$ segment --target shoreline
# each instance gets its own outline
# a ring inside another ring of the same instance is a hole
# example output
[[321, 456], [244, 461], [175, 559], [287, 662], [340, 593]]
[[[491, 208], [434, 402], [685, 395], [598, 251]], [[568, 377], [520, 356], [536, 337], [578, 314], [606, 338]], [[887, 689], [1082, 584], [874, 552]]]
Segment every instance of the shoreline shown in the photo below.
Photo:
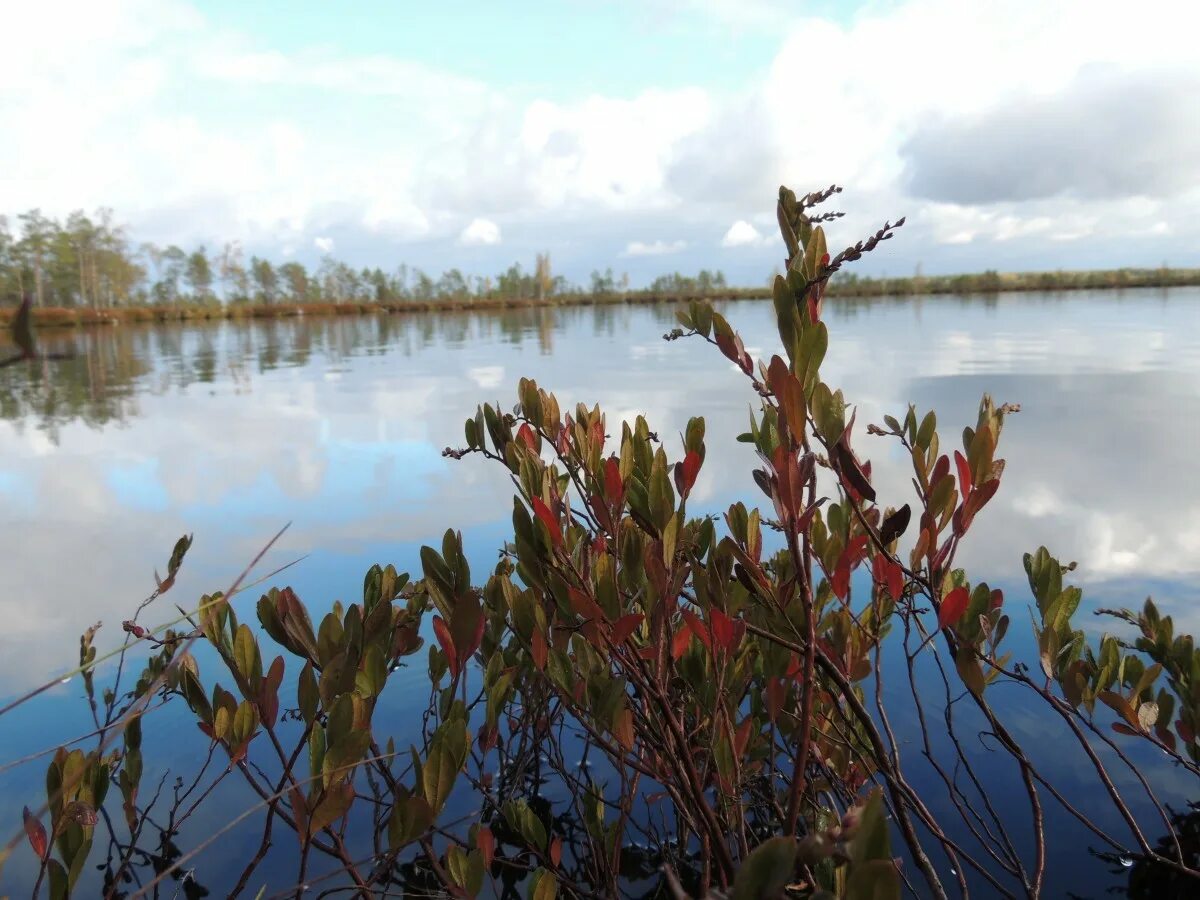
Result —
[[[772, 290], [766, 287], [738, 288], [704, 294], [639, 291], [622, 294], [565, 294], [540, 300], [535, 298], [454, 298], [376, 302], [244, 303], [189, 303], [167, 306], [129, 306], [105, 308], [47, 307], [32, 309], [34, 325], [45, 328], [64, 328], [131, 323], [172, 322], [341, 316], [352, 315], [495, 311], [517, 309], [619, 305], [679, 304], [695, 300], [728, 301], [770, 299]], [[866, 279], [831, 283], [827, 298], [882, 300], [944, 295], [982, 296], [1009, 293], [1063, 293], [1089, 290], [1119, 292], [1134, 289], [1163, 289], [1200, 286], [1200, 270], [1164, 270], [1159, 269], [1066, 273], [1035, 273]], [[9, 324], [17, 308], [10, 306], [0, 310], [0, 323]]]

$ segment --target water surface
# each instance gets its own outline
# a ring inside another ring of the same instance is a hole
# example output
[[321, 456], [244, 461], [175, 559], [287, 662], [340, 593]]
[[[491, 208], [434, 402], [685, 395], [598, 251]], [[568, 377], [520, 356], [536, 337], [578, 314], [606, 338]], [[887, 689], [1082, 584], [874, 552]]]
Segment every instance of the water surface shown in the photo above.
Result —
[[[482, 400], [513, 406], [518, 377], [529, 376], [557, 394], [563, 406], [600, 403], [613, 423], [642, 412], [674, 453], [689, 415], [708, 418], [707, 460], [693, 495], [708, 512], [736, 500], [763, 501], [749, 477], [753, 453], [733, 438], [745, 428], [751, 395], [733, 367], [705, 343], [660, 339], [675, 323], [669, 306], [603, 306], [460, 314], [117, 327], [42, 336], [47, 349], [74, 353], [68, 361], [0, 369], [0, 607], [0, 697], [10, 697], [76, 665], [78, 632], [101, 620], [100, 648], [118, 644], [120, 624], [151, 589], [177, 536], [194, 532], [195, 544], [168, 600], [188, 606], [202, 593], [222, 589], [285, 522], [293, 524], [263, 566], [307, 557], [282, 578], [315, 608], [360, 596], [362, 573], [376, 561], [419, 573], [416, 553], [450, 527], [462, 530], [475, 572], [489, 569], [511, 523], [511, 485], [494, 465], [443, 459], [441, 449], [462, 444], [462, 422]], [[858, 406], [859, 452], [872, 457], [880, 500], [910, 500], [906, 462], [891, 445], [860, 430], [888, 413], [902, 417], [908, 402], [938, 410], [944, 444], [954, 445], [985, 391], [1023, 407], [1005, 426], [1000, 455], [1009, 461], [1001, 491], [978, 520], [960, 561], [976, 579], [1004, 586], [1014, 604], [1026, 602], [1020, 555], [1044, 543], [1060, 558], [1080, 563], [1074, 576], [1090, 605], [1138, 605], [1148, 593], [1189, 630], [1200, 625], [1195, 584], [1200, 565], [1200, 480], [1193, 476], [1200, 424], [1200, 289], [832, 303], [826, 315], [832, 338], [823, 376]], [[85, 722], [78, 680], [0, 722], [0, 762], [52, 745]], [[776, 352], [771, 304], [739, 302], [724, 309], [754, 355]], [[34, 805], [43, 770], [40, 764], [0, 775], [0, 809]], [[203, 754], [198, 733], [195, 748], [173, 747], [177, 766]], [[142, 620], [163, 621], [175, 613], [168, 603]]]

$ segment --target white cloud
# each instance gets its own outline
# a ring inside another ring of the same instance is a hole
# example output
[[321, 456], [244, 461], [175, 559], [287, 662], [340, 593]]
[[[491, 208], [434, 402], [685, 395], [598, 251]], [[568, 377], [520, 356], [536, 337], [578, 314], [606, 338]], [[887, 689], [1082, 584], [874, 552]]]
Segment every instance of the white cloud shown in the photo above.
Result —
[[[1046, 246], [1066, 268], [1087, 253], [1110, 264], [1183, 259], [1200, 241], [1200, 185], [1190, 88], [1200, 77], [1191, 37], [1200, 25], [1200, 6], [1148, 0], [1132, 18], [1117, 0], [914, 0], [868, 5], [846, 20], [788, 16], [784, 4], [656, 0], [655, 15], [703, 15], [713, 23], [757, 22], [784, 36], [758, 80], [733, 92], [716, 87], [643, 87], [614, 97], [564, 85], [551, 100], [397, 55], [352, 53], [320, 45], [283, 49], [267, 35], [231, 32], [183, 0], [115, 0], [98, 10], [50, 0], [6, 13], [6, 52], [0, 56], [0, 130], [39, 138], [0, 143], [0, 213], [35, 207], [60, 217], [76, 208], [114, 207], [136, 238], [189, 243], [239, 239], [251, 250], [273, 254], [335, 234], [340, 254], [417, 239], [449, 256], [457, 243], [493, 243], [487, 223], [505, 222], [507, 245], [550, 250], [561, 260], [568, 229], [610, 236], [577, 253], [577, 276], [633, 249], [627, 234], [649, 216], [681, 223], [681, 267], [701, 266], [702, 235], [728, 227], [723, 246], [746, 248], [738, 259], [769, 269], [771, 228], [747, 214], [768, 210], [780, 182], [805, 190], [836, 181], [848, 187], [839, 204], [849, 217], [828, 230], [852, 240], [887, 216], [908, 215], [910, 224], [886, 252], [916, 254], [934, 271], [941, 255], [991, 268], [996, 254]], [[797, 110], [801, 85], [820, 87], [820, 133]]]
[[681, 239], [668, 242], [660, 239], [652, 242], [635, 241], [628, 243], [622, 255], [628, 257], [662, 256], [682, 252], [687, 246], [687, 242]]
[[764, 243], [764, 237], [755, 226], [744, 220], [737, 220], [729, 227], [721, 241], [722, 246], [729, 248], [747, 246], [755, 246]]
[[501, 230], [495, 222], [482, 218], [475, 218], [461, 231], [459, 239], [461, 244], [468, 246], [479, 245], [495, 245], [501, 243]]
[[334, 240], [329, 237], [322, 236], [314, 238], [313, 245], [324, 254], [331, 253], [334, 248]]

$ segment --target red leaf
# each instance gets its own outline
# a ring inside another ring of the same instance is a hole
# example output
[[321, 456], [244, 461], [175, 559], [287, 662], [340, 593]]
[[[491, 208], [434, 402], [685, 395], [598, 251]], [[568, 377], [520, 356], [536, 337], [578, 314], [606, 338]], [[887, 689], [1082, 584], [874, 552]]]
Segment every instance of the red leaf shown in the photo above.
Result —
[[769, 678], [766, 685], [766, 706], [768, 715], [772, 722], [776, 721], [786, 699], [787, 686], [781, 678]]
[[692, 631], [687, 627], [681, 627], [675, 634], [672, 641], [672, 658], [678, 660], [686, 650], [692, 638]]
[[802, 669], [799, 658], [796, 654], [792, 654], [789, 662], [789, 666], [786, 673], [788, 678], [794, 679], [798, 676]]
[[734, 755], [739, 758], [743, 756], [750, 736], [751, 727], [753, 724], [753, 717], [747, 716], [736, 730], [734, 740]]
[[556, 836], [550, 841], [549, 854], [550, 860], [556, 868], [561, 864], [562, 848], [562, 842], [560, 837]]
[[931, 491], [943, 477], [949, 474], [949, 467], [950, 465], [949, 458], [943, 454], [939, 458], [935, 464], [932, 474], [929, 481], [930, 487]]
[[695, 451], [689, 451], [683, 461], [675, 464], [673, 472], [676, 489], [681, 497], [685, 497], [690, 491], [695, 482], [701, 464], [699, 456]]
[[943, 598], [939, 612], [938, 621], [939, 630], [951, 626], [961, 619], [967, 608], [970, 597], [967, 587], [958, 587]]
[[479, 850], [484, 863], [484, 868], [490, 868], [494, 858], [495, 848], [495, 839], [491, 829], [487, 826], [482, 826], [477, 830], [476, 837], [476, 845]]
[[851, 571], [861, 560], [864, 553], [868, 539], [866, 535], [859, 535], [851, 540], [837, 561], [831, 582], [831, 587], [838, 598], [844, 600], [848, 592]]
[[597, 534], [592, 543], [592, 552], [598, 555], [605, 553], [607, 550], [607, 538], [602, 534]]
[[523, 423], [518, 431], [517, 436], [530, 450], [536, 453], [539, 449], [539, 439], [527, 423]]
[[204, 722], [196, 722], [197, 726], [202, 732], [212, 740], [216, 740], [213, 729], [210, 725]]
[[620, 618], [613, 624], [612, 629], [611, 639], [613, 643], [619, 645], [625, 642], [637, 628], [644, 619], [643, 614], [630, 614]]
[[619, 460], [615, 457], [609, 457], [605, 465], [604, 481], [606, 498], [616, 506], [620, 506], [623, 501], [624, 493], [623, 481], [620, 471]]
[[448, 665], [452, 678], [457, 677], [459, 669], [459, 658], [449, 629], [442, 617], [434, 615], [432, 623], [435, 635], [447, 659]]
[[868, 479], [869, 475], [869, 464], [865, 467], [860, 466], [851, 451], [843, 444], [839, 442], [833, 448], [839, 471], [846, 486], [851, 493], [853, 500], [863, 498], [871, 502], [875, 502], [876, 494]]
[[38, 858], [43, 860], [46, 856], [48, 843], [47, 833], [39, 818], [34, 816], [27, 806], [23, 808], [23, 822], [25, 831], [31, 847]]
[[484, 615], [481, 610], [477, 617], [474, 631], [471, 637], [469, 646], [463, 648], [460, 657], [464, 662], [474, 655], [481, 645], [486, 623]]
[[956, 450], [954, 454], [958, 475], [960, 491], [964, 500], [970, 495], [972, 488], [972, 477], [969, 465], [962, 453]]
[[891, 558], [881, 553], [877, 553], [873, 560], [873, 579], [880, 588], [885, 589], [894, 600], [898, 600], [902, 594], [905, 582], [903, 569]]
[[994, 589], [991, 593], [990, 609], [994, 610], [1000, 608], [1003, 604], [1003, 592], [999, 589]]
[[681, 611], [683, 617], [688, 627], [711, 653], [713, 647], [712, 638], [708, 629], [700, 618], [694, 613], [686, 609]]
[[598, 622], [608, 621], [603, 612], [596, 602], [581, 591], [573, 587], [569, 587], [568, 591], [571, 608], [582, 618]]
[[536, 515], [547, 528], [554, 547], [560, 547], [562, 543], [562, 536], [559, 522], [544, 501], [535, 496], [531, 498], [533, 508]]
[[544, 671], [547, 662], [548, 654], [548, 646], [545, 637], [540, 630], [535, 629], [531, 638], [531, 652], [535, 665], [540, 671]]
[[719, 609], [714, 608], [710, 609], [710, 624], [713, 638], [717, 645], [727, 651], [732, 649], [734, 645], [734, 627], [733, 620]]
[[899, 600], [903, 593], [905, 581], [905, 575], [901, 565], [889, 559], [887, 569], [887, 588], [893, 599]]
[[847, 595], [850, 581], [850, 563], [848, 554], [843, 551], [836, 564], [831, 580], [831, 588], [839, 600], [845, 600]]
[[1195, 742], [1196, 737], [1190, 726], [1181, 718], [1176, 720], [1175, 725], [1176, 731], [1184, 742], [1189, 745]]

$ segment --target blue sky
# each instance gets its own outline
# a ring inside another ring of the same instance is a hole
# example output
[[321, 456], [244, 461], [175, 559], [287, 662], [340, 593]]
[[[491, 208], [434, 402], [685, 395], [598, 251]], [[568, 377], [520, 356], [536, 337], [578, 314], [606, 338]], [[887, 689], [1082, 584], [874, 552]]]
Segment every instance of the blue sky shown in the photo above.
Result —
[[548, 250], [558, 270], [577, 282], [608, 265], [640, 284], [662, 271], [722, 268], [735, 283], [762, 283], [781, 256], [773, 227], [773, 195], [780, 182], [805, 190], [837, 181], [847, 186], [830, 242], [848, 244], [890, 218], [909, 217], [901, 236], [861, 266], [866, 273], [909, 274], [919, 265], [927, 272], [1200, 264], [1200, 65], [1191, 42], [1200, 20], [1194, 5], [1152, 0], [1135, 10], [1113, 0], [897, 0], [859, 4], [762, 0], [626, 0], [511, 3], [350, 3], [154, 0], [50, 1], [5, 8], [6, 53], [0, 60], [0, 130], [17, 138], [0, 145], [0, 215], [37, 207], [53, 215], [108, 205], [137, 240], [216, 246], [236, 239], [248, 253], [315, 263], [328, 251], [355, 264], [489, 273]]

